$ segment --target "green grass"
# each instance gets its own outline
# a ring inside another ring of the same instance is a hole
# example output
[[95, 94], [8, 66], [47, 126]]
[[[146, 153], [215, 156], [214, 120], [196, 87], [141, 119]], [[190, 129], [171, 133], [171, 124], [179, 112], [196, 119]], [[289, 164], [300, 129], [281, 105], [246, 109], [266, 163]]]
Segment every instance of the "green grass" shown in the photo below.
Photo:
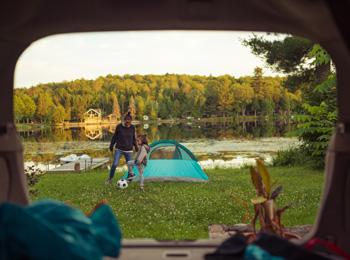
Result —
[[[208, 183], [157, 182], [145, 183], [145, 191], [138, 191], [139, 183], [131, 183], [127, 189], [121, 190], [116, 187], [117, 181], [124, 173], [118, 171], [111, 185], [104, 184], [109, 172], [105, 170], [98, 170], [80, 174], [47, 174], [43, 176], [35, 187], [39, 189], [39, 197], [31, 199], [51, 198], [67, 202], [86, 213], [90, 212], [96, 204], [104, 199], [108, 201], [120, 224], [124, 238], [188, 239], [208, 238], [208, 227], [210, 223], [230, 225], [240, 223], [246, 212], [243, 206], [237, 204], [233, 199], [231, 193], [248, 203], [250, 198], [255, 195], [250, 179], [249, 169], [215, 169], [206, 171], [210, 179]], [[275, 188], [283, 184], [284, 188], [276, 200], [277, 206], [282, 207], [292, 202], [298, 203], [286, 211], [283, 216], [284, 224], [288, 226], [311, 224], [315, 222], [323, 188], [324, 176], [323, 171], [319, 171], [300, 167], [268, 167], [272, 181], [280, 179]]]

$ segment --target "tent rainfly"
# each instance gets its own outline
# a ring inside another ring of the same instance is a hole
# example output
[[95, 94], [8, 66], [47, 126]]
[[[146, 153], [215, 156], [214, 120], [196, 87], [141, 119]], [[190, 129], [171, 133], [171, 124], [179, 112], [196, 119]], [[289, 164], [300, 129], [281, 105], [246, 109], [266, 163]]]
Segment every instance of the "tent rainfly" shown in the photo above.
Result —
[[[193, 153], [184, 146], [174, 141], [166, 140], [160, 140], [150, 144], [151, 149], [148, 155], [148, 162], [144, 172], [144, 181], [172, 181], [195, 182], [206, 182], [210, 180], [203, 171], [198, 163], [198, 160]], [[136, 177], [133, 181], [139, 181], [139, 177], [136, 166], [134, 170]], [[128, 172], [122, 178], [126, 179]]]

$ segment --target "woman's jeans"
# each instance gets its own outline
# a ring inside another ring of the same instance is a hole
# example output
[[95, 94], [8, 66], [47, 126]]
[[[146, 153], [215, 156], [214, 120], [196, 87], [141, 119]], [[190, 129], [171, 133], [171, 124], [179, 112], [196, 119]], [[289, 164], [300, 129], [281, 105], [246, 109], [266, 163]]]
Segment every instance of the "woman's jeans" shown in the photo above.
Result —
[[114, 158], [110, 171], [109, 178], [112, 179], [114, 177], [115, 171], [123, 154], [124, 154], [126, 161], [127, 162], [133, 159], [133, 152], [124, 152], [120, 150], [116, 149], [115, 148]]
[[133, 166], [137, 166], [135, 167], [137, 168], [140, 180], [140, 186], [143, 187], [144, 180], [143, 175], [144, 170], [146, 166], [143, 164], [142, 163], [138, 165], [135, 162], [135, 160], [131, 160], [127, 162], [127, 166], [128, 168], [129, 174], [133, 175], [135, 174], [133, 168]]

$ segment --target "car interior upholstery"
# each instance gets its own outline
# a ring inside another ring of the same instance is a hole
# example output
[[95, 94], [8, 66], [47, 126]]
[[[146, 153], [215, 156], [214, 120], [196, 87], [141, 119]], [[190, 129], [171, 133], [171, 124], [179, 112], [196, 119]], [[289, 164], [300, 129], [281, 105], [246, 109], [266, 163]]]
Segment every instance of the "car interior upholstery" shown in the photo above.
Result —
[[[13, 109], [13, 87], [16, 62], [25, 49], [35, 41], [47, 36], [66, 33], [148, 30], [214, 30], [237, 31], [276, 32], [302, 36], [322, 45], [329, 52], [336, 67], [339, 116], [338, 123], [328, 150], [326, 164], [326, 180], [317, 220], [311, 232], [298, 243], [303, 244], [315, 236], [334, 243], [346, 252], [350, 253], [350, 105], [347, 99], [350, 94], [350, 89], [348, 76], [350, 71], [350, 0], [243, 0], [151, 0], [147, 1], [135, 0], [124, 1], [112, 0], [77, 0], [73, 1], [17, 0], [15, 1], [4, 1], [0, 4], [2, 12], [0, 19], [0, 161], [0, 202], [10, 202], [20, 205], [26, 205], [30, 202], [25, 181], [22, 145], [14, 124]], [[184, 241], [158, 241], [151, 239], [147, 240], [123, 240], [123, 251], [121, 259], [163, 259], [185, 256], [189, 259], [203, 259], [203, 253], [214, 251], [219, 244], [218, 241], [201, 240], [188, 242]]]

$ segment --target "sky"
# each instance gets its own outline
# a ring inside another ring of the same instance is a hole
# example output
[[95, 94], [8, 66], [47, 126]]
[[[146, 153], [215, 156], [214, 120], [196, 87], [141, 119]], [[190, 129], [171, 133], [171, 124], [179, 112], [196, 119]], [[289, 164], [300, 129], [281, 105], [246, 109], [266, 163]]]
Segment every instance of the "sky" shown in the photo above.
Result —
[[253, 74], [255, 66], [263, 67], [264, 76], [274, 76], [279, 75], [266, 68], [263, 61], [251, 53], [249, 48], [242, 45], [241, 40], [251, 37], [253, 32], [201, 31], [131, 31], [123, 32], [88, 33], [64, 34], [46, 37], [31, 44], [20, 57], [16, 65], [14, 83], [15, 88], [29, 87], [44, 83], [70, 81], [83, 78], [88, 79], [95, 79], [101, 76], [112, 75], [138, 74], [143, 75], [152, 74], [163, 75], [167, 73], [174, 74], [203, 75], [207, 76], [211, 75], [216, 76], [228, 74], [237, 78]]

